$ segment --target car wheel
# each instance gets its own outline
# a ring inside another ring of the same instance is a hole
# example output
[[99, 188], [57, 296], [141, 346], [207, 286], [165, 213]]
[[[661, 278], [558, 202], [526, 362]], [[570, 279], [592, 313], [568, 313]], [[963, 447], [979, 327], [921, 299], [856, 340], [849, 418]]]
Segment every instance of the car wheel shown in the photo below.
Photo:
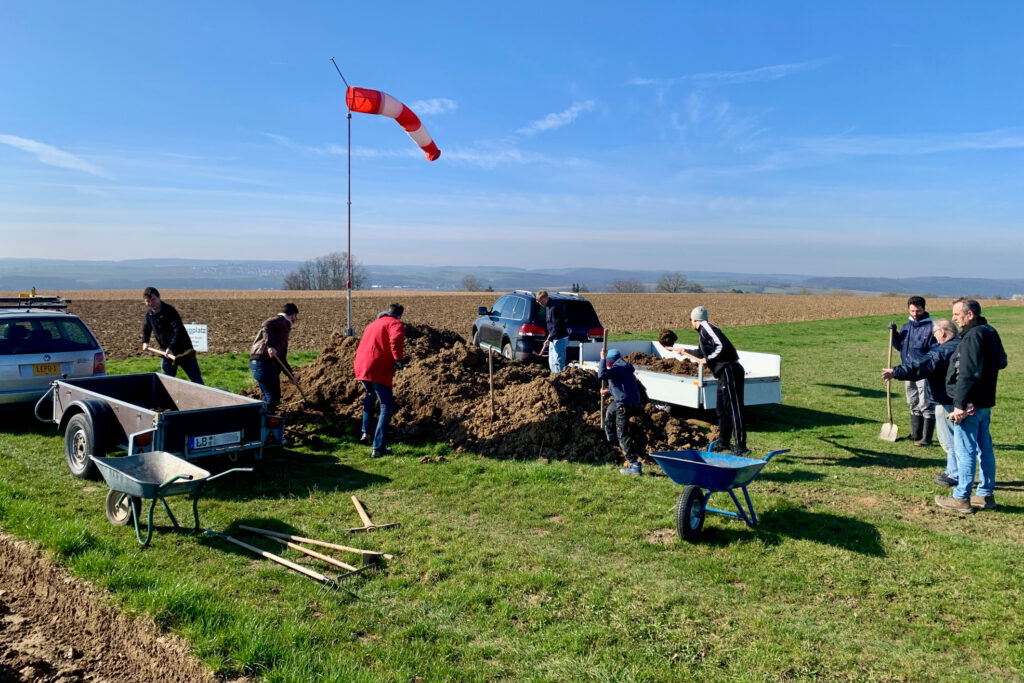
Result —
[[513, 347], [511, 343], [506, 339], [503, 345], [501, 353], [504, 358], [510, 360], [515, 360]]
[[64, 449], [65, 459], [71, 473], [76, 477], [86, 479], [97, 479], [99, 475], [97, 468], [89, 456], [94, 455], [100, 458], [104, 455], [98, 447], [94, 425], [88, 415], [80, 413], [71, 417], [65, 430]]
[[474, 329], [472, 336], [472, 345], [476, 347], [480, 347], [480, 333], [478, 329]]

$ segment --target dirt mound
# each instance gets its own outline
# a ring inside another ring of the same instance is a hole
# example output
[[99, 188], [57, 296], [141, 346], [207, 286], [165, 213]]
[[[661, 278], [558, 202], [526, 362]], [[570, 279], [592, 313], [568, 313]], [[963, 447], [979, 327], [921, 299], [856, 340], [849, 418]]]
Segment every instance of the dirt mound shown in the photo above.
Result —
[[623, 357], [626, 361], [639, 368], [670, 374], [694, 377], [698, 376], [699, 367], [690, 360], [684, 359], [661, 358], [657, 356], [640, 352], [636, 352]]
[[215, 677], [192, 656], [187, 643], [176, 636], [159, 633], [152, 621], [129, 619], [104, 604], [104, 597], [90, 585], [73, 577], [65, 570], [56, 566], [30, 544], [0, 533], [0, 681], [166, 681], [171, 682], [216, 681]]
[[[487, 352], [473, 346], [457, 333], [424, 325], [407, 325], [406, 367], [395, 374], [395, 414], [389, 441], [428, 440], [445, 442], [457, 450], [509, 458], [551, 458], [584, 461], [614, 461], [622, 458], [601, 433], [598, 407], [599, 383], [595, 373], [573, 366], [555, 376], [541, 365], [506, 361], [494, 354], [494, 417], [490, 407]], [[352, 370], [358, 339], [335, 334], [314, 363], [297, 370], [297, 377], [311, 400], [302, 403], [295, 387], [284, 383], [282, 409], [290, 439], [315, 443], [321, 433], [358, 429], [364, 393]], [[646, 408], [639, 431], [645, 435], [645, 450], [669, 450], [706, 445], [711, 426], [704, 422], [688, 421]]]

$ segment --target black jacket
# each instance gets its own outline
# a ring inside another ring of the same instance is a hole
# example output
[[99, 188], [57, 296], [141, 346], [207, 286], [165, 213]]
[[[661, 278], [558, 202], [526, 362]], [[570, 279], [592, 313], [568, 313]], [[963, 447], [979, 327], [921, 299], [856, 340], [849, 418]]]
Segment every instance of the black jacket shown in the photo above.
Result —
[[946, 390], [946, 377], [950, 360], [960, 343], [960, 338], [954, 337], [943, 344], [934, 347], [925, 355], [915, 360], [893, 368], [893, 375], [895, 379], [915, 381], [922, 379], [927, 379], [934, 401], [943, 405], [951, 405], [953, 400]]
[[155, 337], [156, 342], [165, 350], [177, 356], [193, 349], [193, 345], [184, 327], [180, 316], [174, 307], [166, 302], [161, 302], [160, 311], [155, 313], [152, 309], [147, 309], [144, 323], [142, 330], [142, 343], [149, 343], [151, 335]]
[[546, 310], [546, 315], [547, 341], [551, 342], [569, 336], [563, 306], [553, 300], [549, 300]]
[[989, 325], [984, 317], [978, 317], [965, 326], [961, 334], [961, 341], [951, 358], [946, 377], [946, 391], [952, 399], [955, 408], [966, 409], [969, 402], [977, 408], [989, 408], [995, 405], [997, 378], [998, 371], [1007, 367], [1007, 357], [997, 331]]
[[712, 374], [717, 377], [729, 363], [738, 363], [738, 353], [730, 341], [718, 327], [706, 321], [702, 321], [698, 330], [699, 340], [698, 348], [693, 355], [705, 359]]

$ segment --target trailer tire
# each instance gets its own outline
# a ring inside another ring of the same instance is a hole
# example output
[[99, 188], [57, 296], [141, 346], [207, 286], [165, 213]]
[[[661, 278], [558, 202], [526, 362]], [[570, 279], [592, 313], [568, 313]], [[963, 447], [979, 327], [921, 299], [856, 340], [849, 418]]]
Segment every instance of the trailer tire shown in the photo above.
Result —
[[130, 524], [132, 520], [132, 516], [133, 510], [137, 520], [141, 512], [141, 501], [140, 499], [118, 491], [110, 490], [106, 497], [105, 506], [106, 516], [109, 522], [115, 526], [124, 526]]
[[64, 449], [65, 460], [72, 474], [76, 477], [84, 479], [99, 479], [99, 472], [89, 456], [103, 457], [105, 454], [96, 433], [94, 425], [88, 414], [83, 412], [73, 415], [69, 420], [65, 428]]
[[676, 512], [676, 527], [679, 537], [688, 542], [695, 542], [698, 538], [702, 529], [706, 515], [705, 506], [705, 498], [701, 489], [695, 486], [686, 486], [679, 497]]

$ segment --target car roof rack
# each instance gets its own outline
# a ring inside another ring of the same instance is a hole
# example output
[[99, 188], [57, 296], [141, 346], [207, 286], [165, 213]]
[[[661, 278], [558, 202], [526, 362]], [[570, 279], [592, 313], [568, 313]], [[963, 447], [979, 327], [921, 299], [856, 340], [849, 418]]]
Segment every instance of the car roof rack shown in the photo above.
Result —
[[516, 289], [515, 288], [514, 293], [518, 293], [527, 295], [531, 296], [531, 297], [536, 295], [533, 291], [522, 289]]
[[65, 311], [71, 302], [59, 296], [23, 296], [19, 297], [0, 297], [0, 309], [11, 309], [24, 310], [37, 309], [61, 311]]
[[557, 291], [556, 294], [563, 296], [578, 298], [582, 298], [580, 293], [576, 292], [566, 291]]

